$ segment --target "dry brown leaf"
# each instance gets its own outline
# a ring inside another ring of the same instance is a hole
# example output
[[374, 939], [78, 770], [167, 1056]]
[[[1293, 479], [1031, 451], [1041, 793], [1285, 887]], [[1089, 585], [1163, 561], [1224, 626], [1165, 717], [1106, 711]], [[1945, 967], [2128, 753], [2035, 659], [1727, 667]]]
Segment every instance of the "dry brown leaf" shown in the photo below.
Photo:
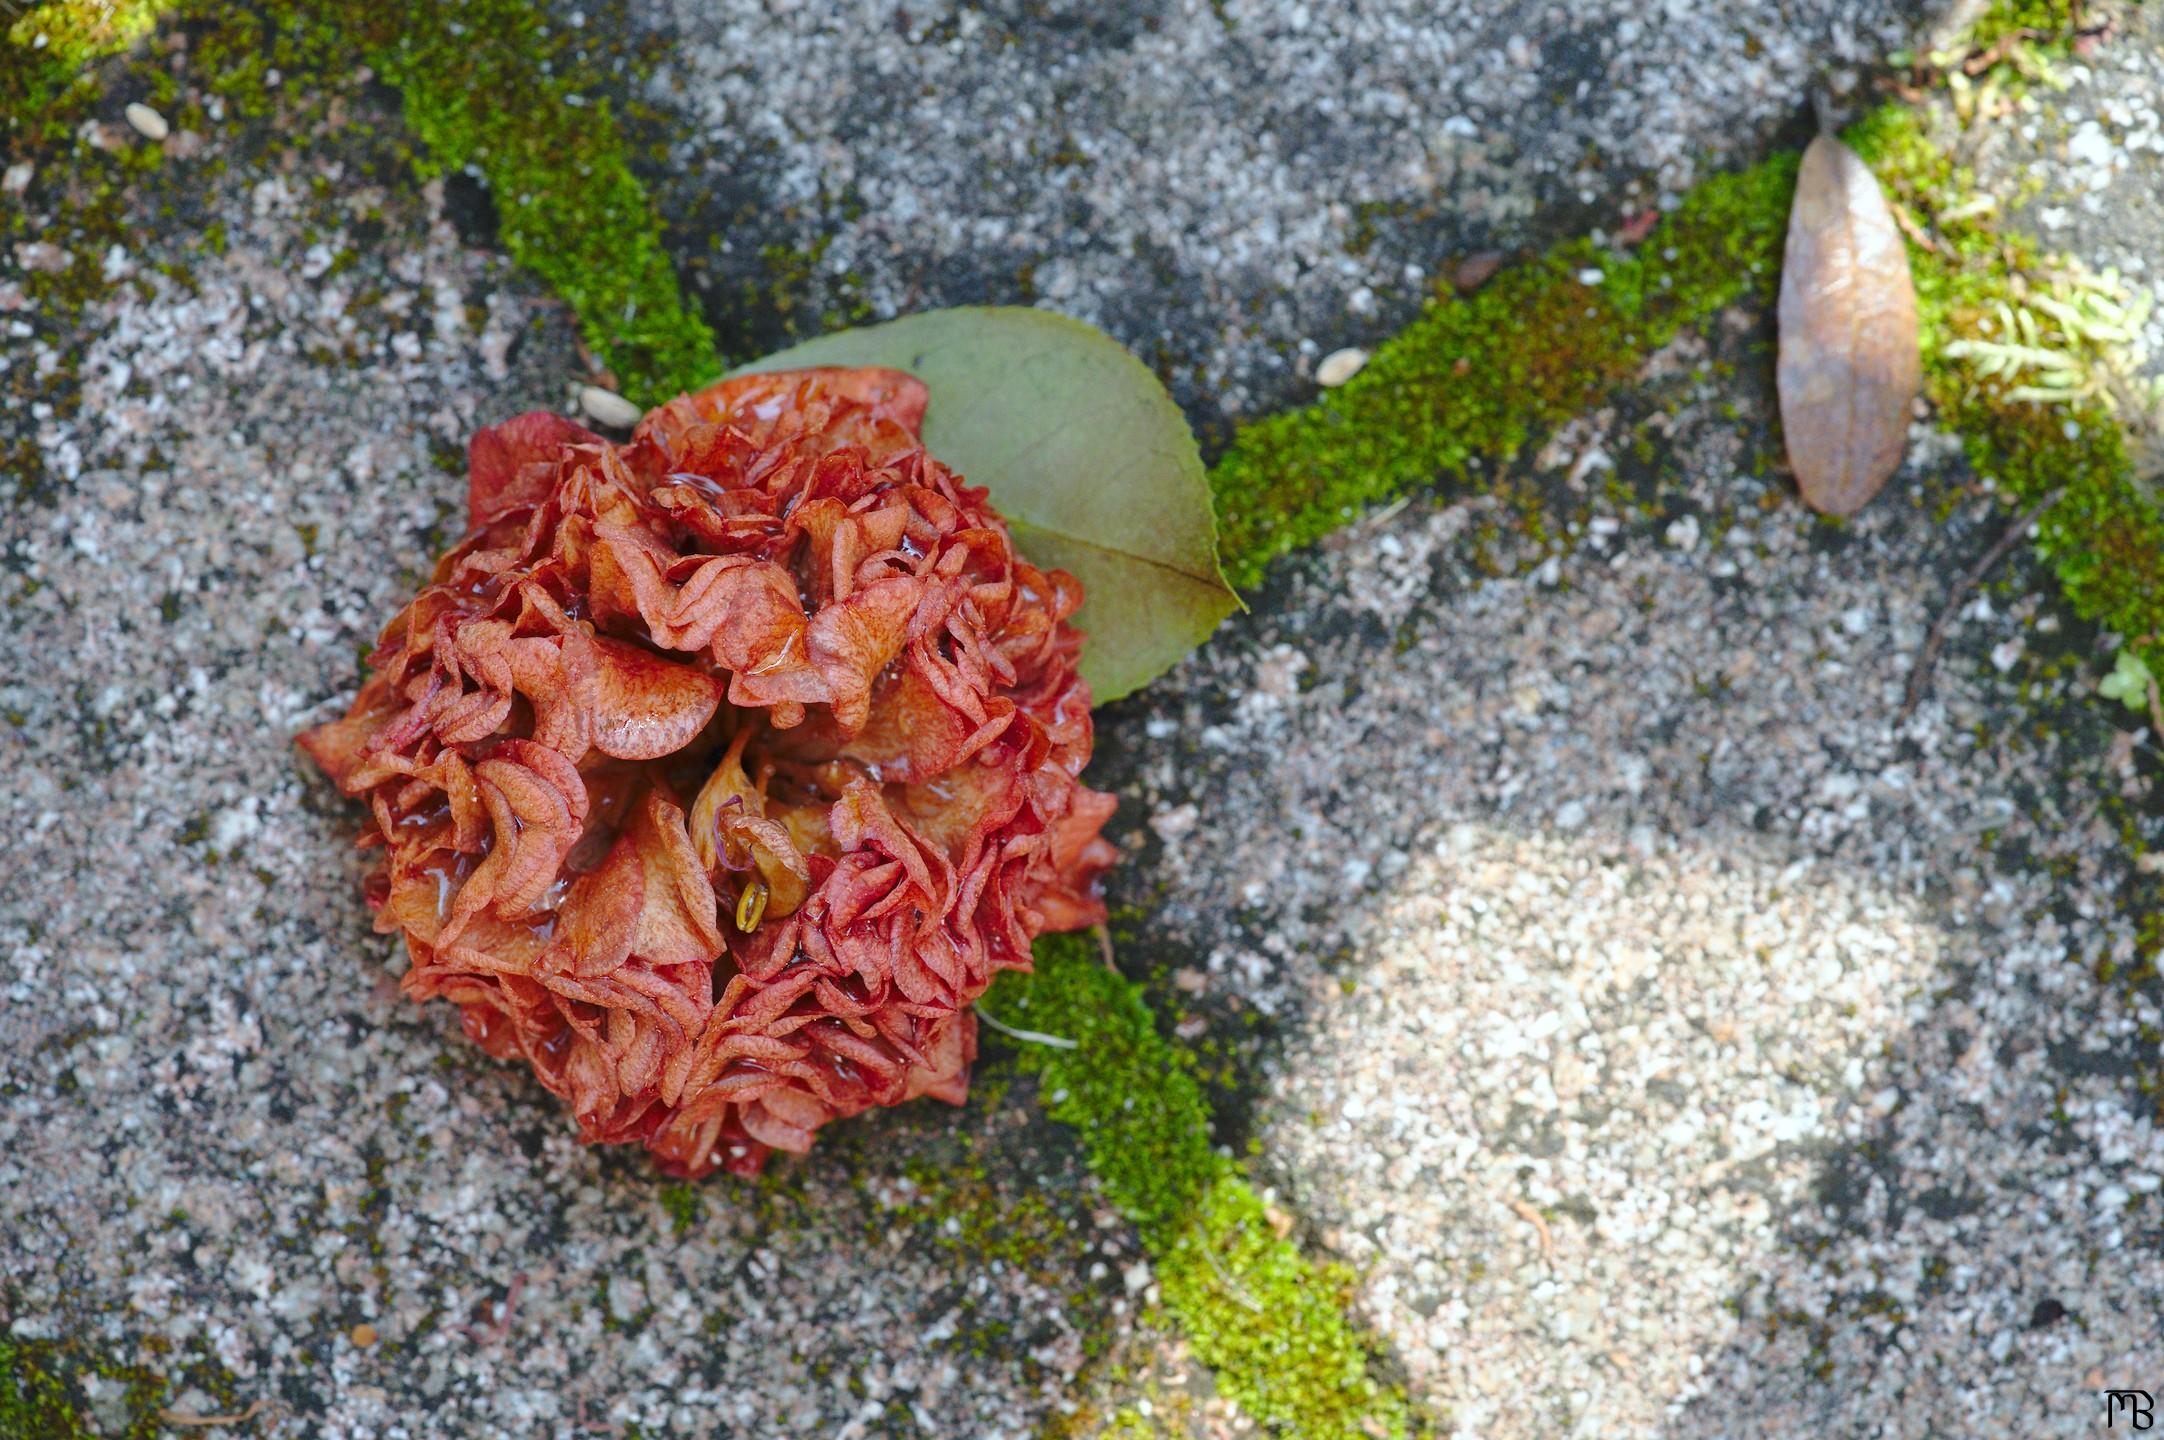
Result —
[[1486, 251], [1477, 253], [1467, 258], [1458, 265], [1453, 278], [1454, 288], [1461, 294], [1470, 294], [1478, 290], [1498, 272], [1506, 257], [1500, 251]]
[[1825, 514], [1851, 515], [1874, 497], [1901, 463], [1910, 412], [1921, 378], [1916, 300], [1901, 234], [1874, 177], [1856, 154], [1831, 136], [1819, 136], [1804, 152], [1790, 218], [1779, 299], [1779, 399], [1789, 458], [1805, 502]]

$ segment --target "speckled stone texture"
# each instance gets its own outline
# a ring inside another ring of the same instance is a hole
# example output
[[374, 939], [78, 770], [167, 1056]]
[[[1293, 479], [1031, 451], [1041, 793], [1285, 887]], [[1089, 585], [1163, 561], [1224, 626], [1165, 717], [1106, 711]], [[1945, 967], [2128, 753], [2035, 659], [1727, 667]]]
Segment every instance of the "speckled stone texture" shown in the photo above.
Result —
[[[2152, 1120], [2154, 994], [2097, 978], [2135, 963], [2122, 825], [2157, 839], [2156, 736], [2089, 694], [2109, 644], [2066, 619], [2025, 557], [1965, 609], [1924, 707], [1895, 723], [1907, 669], [1952, 580], [2008, 523], [1923, 419], [1908, 472], [1846, 530], [1801, 516], [1772, 467], [1767, 317], [1739, 312], [1659, 356], [1629, 394], [1510, 468], [1569, 544], [1543, 549], [1501, 501], [1413, 502], [1298, 558], [1193, 662], [1104, 717], [1101, 780], [1123, 794], [1121, 898], [1156, 917], [1139, 955], [1169, 1027], [1235, 1052], [1224, 1123], [1311, 1252], [1350, 1260], [1389, 1365], [1462, 1436], [2091, 1434], [2104, 1384], [2164, 1385], [2163, 1141]], [[1027, 1436], [1076, 1405], [1136, 1402], [1201, 1434], [1252, 1430], [1140, 1310], [1151, 1293], [1129, 1229], [1101, 1207], [1071, 1145], [996, 1056], [967, 1110], [924, 1105], [847, 1125], [765, 1183], [666, 1187], [636, 1159], [582, 1150], [549, 1097], [393, 990], [402, 958], [368, 930], [348, 809], [290, 750], [290, 733], [344, 704], [362, 648], [458, 521], [457, 449], [473, 426], [566, 398], [581, 369], [563, 310], [457, 234], [440, 192], [369, 190], [337, 143], [277, 164], [212, 135], [231, 172], [175, 171], [231, 239], [215, 257], [146, 199], [110, 268], [130, 282], [85, 316], [82, 406], [0, 418], [33, 436], [47, 479], [0, 499], [0, 838], [0, 1315], [19, 1335], [79, 1335], [123, 1358], [213, 1356], [231, 1391], [167, 1397], [196, 1414], [266, 1401], [254, 1432], [287, 1436]], [[1851, 4], [1567, 7], [1526, 0], [1465, 19], [1415, 7], [963, 10], [639, 9], [680, 36], [655, 92], [683, 126], [662, 203], [732, 344], [857, 296], [874, 311], [1033, 294], [1099, 320], [1171, 368], [1191, 413], [1253, 413], [1303, 393], [1302, 360], [1387, 329], [1454, 252], [1611, 222], [1717, 161], [1756, 157], [1844, 60], [1904, 37], [1897, 12]], [[2115, 144], [2155, 102], [2150, 49], [2103, 50], [2068, 94]], [[0, 328], [0, 363], [47, 367], [48, 341]], [[2096, 263], [2144, 253], [2140, 219], [2096, 242]], [[826, 245], [782, 305], [774, 266]], [[0, 264], [0, 327], [21, 319], [15, 272]]]
[[[1461, 1435], [1940, 1435], [1956, 1413], [1991, 1434], [2088, 1434], [2097, 1386], [2154, 1382], [2164, 1268], [2153, 1252], [2164, 1141], [2135, 1075], [2159, 1010], [2095, 976], [2138, 956], [2121, 903], [2135, 887], [2104, 799], [2155, 773], [2155, 741], [2089, 695], [2109, 649], [2063, 623], [2036, 568], [1970, 611], [1914, 719], [1896, 723], [1906, 674], [1957, 570], [2007, 524], [1933, 432], [1917, 428], [1910, 470], [1853, 525], [1839, 531], [1800, 512], [1780, 480], [1752, 478], [1770, 404], [1762, 343], [1711, 355], [1687, 342], [1654, 362], [1680, 371], [1550, 451], [1559, 467], [1654, 440], [1668, 476], [1646, 517], [1587, 502], [1567, 557], [1492, 540], [1493, 501], [1410, 509], [1290, 568], [1274, 604], [1191, 664], [1143, 722], [1159, 737], [1145, 773], [1168, 931], [1191, 937], [1181, 988], [1218, 1029], [1259, 1008], [1286, 1042], [1266, 1056], [1255, 1130], [1277, 1200], [1362, 1273], [1359, 1305]], [[1716, 361], [1754, 378], [1714, 381]]]
[[1416, 310], [1425, 285], [1467, 253], [1618, 224], [1712, 169], [1758, 157], [1777, 132], [1807, 124], [1810, 85], [1841, 91], [1934, 8], [1915, 0], [1739, 0], [1713, 7], [1690, 0], [1520, 0], [1491, 4], [1084, 0], [714, 6], [699, 0], [633, 0], [633, 14], [671, 37], [650, 94], [672, 116], [669, 170], [655, 176], [687, 278], [726, 334], [858, 308], [878, 318], [937, 304], [1044, 302], [1110, 330], [1164, 372], [1192, 418], [1207, 430], [1312, 395], [1311, 367], [1333, 349], [1389, 335]]

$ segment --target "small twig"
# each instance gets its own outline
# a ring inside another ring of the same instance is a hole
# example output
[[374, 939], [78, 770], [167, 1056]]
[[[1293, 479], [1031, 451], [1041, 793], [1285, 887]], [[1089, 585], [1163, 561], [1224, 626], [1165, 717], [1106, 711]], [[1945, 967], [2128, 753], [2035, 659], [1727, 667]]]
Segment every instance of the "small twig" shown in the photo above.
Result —
[[1890, 205], [1890, 211], [1898, 227], [1918, 246], [1930, 253], [1937, 254], [1942, 253], [1942, 247], [1921, 228], [1903, 205], [1897, 202]]
[[1952, 624], [1968, 595], [2024, 536], [2039, 517], [2063, 495], [2063, 487], [2052, 491], [2025, 512], [1961, 578], [1935, 622], [1908, 680], [1904, 702], [1897, 716], [1897, 724], [1904, 723], [1914, 712], [1927, 690], [1934, 665]]
[[259, 1397], [242, 1412], [216, 1415], [200, 1415], [160, 1407], [156, 1414], [161, 1423], [182, 1427], [207, 1427], [237, 1425], [250, 1421], [267, 1406], [268, 1400]]
[[491, 1306], [497, 1316], [490, 1324], [468, 1323], [460, 1327], [476, 1345], [489, 1345], [499, 1343], [506, 1339], [511, 1331], [513, 1312], [525, 1286], [526, 1276], [522, 1271], [512, 1277], [505, 1297], [499, 1306]]
[[1972, 77], [1983, 73], [2009, 57], [2014, 47], [2022, 41], [2047, 38], [2044, 33], [2029, 27], [2020, 27], [2002, 35], [1987, 48], [1968, 58], [1961, 66], [1963, 73]]
[[1010, 1026], [993, 1017], [980, 1004], [974, 1007], [978, 1018], [999, 1032], [1017, 1040], [1063, 1049], [1073, 1050], [1079, 1048], [1079, 1042], [1070, 1038]]
[[1367, 517], [1361, 523], [1363, 529], [1378, 529], [1402, 512], [1410, 505], [1412, 499], [1411, 495], [1403, 495]]
[[1108, 925], [1100, 923], [1093, 928], [1093, 933], [1098, 940], [1101, 958], [1105, 969], [1115, 975], [1120, 974], [1115, 957], [1112, 937]]
[[1517, 1216], [1532, 1225], [1536, 1230], [1542, 1254], [1553, 1254], [1553, 1234], [1545, 1219], [1536, 1208], [1520, 1197], [1510, 1201], [1510, 1207]]
[[1230, 1295], [1245, 1308], [1254, 1313], [1263, 1313], [1264, 1307], [1239, 1284], [1225, 1267], [1212, 1246], [1203, 1246], [1202, 1252]]

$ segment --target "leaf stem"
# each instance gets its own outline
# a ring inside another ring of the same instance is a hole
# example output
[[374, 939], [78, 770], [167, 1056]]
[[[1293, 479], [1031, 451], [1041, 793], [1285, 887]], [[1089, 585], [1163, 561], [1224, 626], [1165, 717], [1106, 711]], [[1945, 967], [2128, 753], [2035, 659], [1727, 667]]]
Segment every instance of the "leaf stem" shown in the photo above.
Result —
[[998, 1020], [979, 1004], [974, 1007], [977, 1017], [995, 1030], [1014, 1039], [1061, 1049], [1074, 1050], [1079, 1048], [1079, 1043], [1074, 1039], [1011, 1026]]

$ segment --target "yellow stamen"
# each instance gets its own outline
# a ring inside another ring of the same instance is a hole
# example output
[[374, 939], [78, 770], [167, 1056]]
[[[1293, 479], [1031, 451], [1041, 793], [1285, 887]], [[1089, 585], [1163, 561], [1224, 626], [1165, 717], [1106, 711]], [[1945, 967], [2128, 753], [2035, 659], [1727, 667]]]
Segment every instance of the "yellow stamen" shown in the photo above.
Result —
[[750, 933], [758, 927], [765, 912], [770, 892], [766, 883], [762, 879], [752, 878], [746, 885], [740, 897], [735, 913], [735, 924], [741, 932]]

